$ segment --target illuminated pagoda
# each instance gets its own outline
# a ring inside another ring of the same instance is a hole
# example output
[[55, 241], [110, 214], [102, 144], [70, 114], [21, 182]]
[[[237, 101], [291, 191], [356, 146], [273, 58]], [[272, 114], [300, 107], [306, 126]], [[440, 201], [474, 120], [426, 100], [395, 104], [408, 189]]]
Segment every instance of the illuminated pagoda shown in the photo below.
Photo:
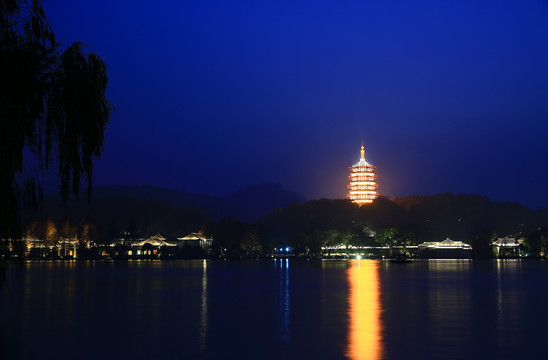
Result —
[[349, 177], [350, 181], [348, 186], [349, 190], [347, 196], [351, 201], [360, 205], [371, 203], [378, 195], [376, 190], [377, 185], [375, 180], [377, 176], [375, 174], [376, 167], [369, 163], [365, 158], [365, 152], [362, 140], [362, 143], [359, 161], [348, 169], [350, 169], [350, 173]]

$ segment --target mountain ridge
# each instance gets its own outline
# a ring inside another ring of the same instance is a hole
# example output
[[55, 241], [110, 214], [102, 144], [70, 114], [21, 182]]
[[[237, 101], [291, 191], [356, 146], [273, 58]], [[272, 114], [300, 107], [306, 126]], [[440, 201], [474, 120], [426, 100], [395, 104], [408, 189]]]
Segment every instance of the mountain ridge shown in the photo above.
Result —
[[[306, 199], [297, 193], [284, 189], [281, 185], [273, 184], [257, 184], [240, 189], [224, 197], [204, 195], [149, 185], [122, 185], [100, 186], [93, 188], [92, 202], [94, 197], [113, 196], [118, 196], [159, 201], [175, 206], [200, 212], [206, 212], [214, 221], [226, 217], [233, 217], [241, 221], [252, 222], [276, 208], [285, 207], [296, 202], [305, 203]], [[52, 194], [47, 197], [51, 199]]]

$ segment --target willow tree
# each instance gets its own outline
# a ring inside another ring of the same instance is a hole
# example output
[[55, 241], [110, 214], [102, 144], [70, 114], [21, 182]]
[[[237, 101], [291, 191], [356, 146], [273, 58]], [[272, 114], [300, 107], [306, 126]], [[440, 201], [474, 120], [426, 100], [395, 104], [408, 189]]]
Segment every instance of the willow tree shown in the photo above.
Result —
[[105, 129], [110, 117], [111, 107], [105, 95], [108, 80], [106, 65], [98, 56], [88, 51], [82, 43], [77, 42], [62, 51], [47, 20], [40, 0], [0, 0], [0, 243], [5, 250], [7, 242], [21, 238], [21, 212], [25, 209], [36, 209], [42, 199], [41, 177], [50, 172], [56, 174], [60, 180], [60, 194], [65, 202], [70, 193], [78, 194], [82, 182], [87, 182], [90, 197], [94, 158], [102, 154]]

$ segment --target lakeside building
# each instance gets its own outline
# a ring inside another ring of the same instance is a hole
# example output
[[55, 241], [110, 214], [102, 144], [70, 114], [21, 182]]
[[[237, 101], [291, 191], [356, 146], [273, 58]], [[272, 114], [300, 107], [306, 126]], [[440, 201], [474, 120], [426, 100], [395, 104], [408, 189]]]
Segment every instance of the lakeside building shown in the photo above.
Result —
[[173, 247], [177, 245], [166, 241], [166, 239], [161, 234], [157, 233], [157, 234], [146, 239], [135, 243], [132, 245], [130, 250], [124, 255], [133, 256], [155, 256], [159, 255], [162, 247]]
[[438, 242], [425, 242], [418, 245], [418, 247], [421, 253], [421, 257], [432, 258], [471, 258], [472, 251], [472, 247], [468, 244], [461, 241], [454, 241], [447, 237], [444, 241]]
[[[23, 240], [22, 243], [25, 248], [25, 257], [41, 258], [49, 256], [49, 257], [68, 258], [77, 258], [77, 250], [82, 244], [76, 239], [64, 239], [53, 241], [46, 241], [38, 239], [32, 239], [28, 238]], [[13, 246], [10, 246], [10, 251], [14, 251]], [[85, 243], [82, 245], [89, 247], [89, 244]]]
[[106, 258], [175, 258], [187, 256], [196, 256], [200, 254], [210, 254], [213, 242], [213, 238], [197, 233], [192, 233], [184, 237], [167, 239], [158, 233], [156, 235], [129, 239], [125, 238], [117, 238], [107, 243], [98, 244], [93, 242], [76, 239], [54, 239], [45, 240], [30, 238], [15, 242], [10, 242], [7, 249], [17, 257], [17, 246], [24, 251], [24, 257], [28, 259], [66, 259], [89, 258], [97, 259]]
[[347, 196], [351, 201], [360, 205], [371, 203], [378, 195], [376, 190], [377, 188], [376, 180], [377, 176], [375, 174], [376, 167], [367, 161], [365, 157], [365, 149], [362, 141], [362, 144], [360, 154], [360, 160], [349, 168], [350, 172], [349, 179], [349, 186], [348, 184], [349, 191]]
[[148, 244], [149, 245], [154, 247], [169, 246], [176, 246], [176, 244], [173, 244], [166, 241], [166, 238], [161, 235], [162, 234], [157, 233], [157, 234], [146, 239], [138, 242], [132, 246], [139, 246], [141, 247]]
[[520, 248], [525, 239], [523, 238], [518, 239], [513, 237], [505, 237], [503, 238], [499, 238], [491, 244], [493, 248], [493, 253], [495, 257], [520, 257]]
[[213, 239], [199, 233], [192, 233], [184, 237], [177, 238], [178, 242], [177, 241], [177, 246], [182, 248], [186, 246], [193, 247], [198, 247], [204, 250], [208, 250], [212, 247]]

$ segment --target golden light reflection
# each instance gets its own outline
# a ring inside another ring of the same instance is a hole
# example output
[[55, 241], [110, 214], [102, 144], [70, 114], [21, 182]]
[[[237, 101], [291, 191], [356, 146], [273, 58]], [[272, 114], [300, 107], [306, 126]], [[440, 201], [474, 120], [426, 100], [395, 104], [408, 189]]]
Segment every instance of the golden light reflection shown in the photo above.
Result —
[[200, 347], [203, 352], [206, 348], [208, 327], [208, 314], [207, 281], [207, 260], [204, 259], [202, 263], [202, 284], [201, 293], [200, 316], [200, 324], [199, 335]]
[[349, 317], [349, 330], [347, 352], [347, 357], [354, 360], [359, 359], [364, 359], [373, 360], [382, 358], [384, 351], [382, 333], [381, 310], [379, 272], [380, 266], [380, 262], [371, 260], [352, 260], [352, 264], [347, 270], [347, 274], [349, 286], [348, 311]]

